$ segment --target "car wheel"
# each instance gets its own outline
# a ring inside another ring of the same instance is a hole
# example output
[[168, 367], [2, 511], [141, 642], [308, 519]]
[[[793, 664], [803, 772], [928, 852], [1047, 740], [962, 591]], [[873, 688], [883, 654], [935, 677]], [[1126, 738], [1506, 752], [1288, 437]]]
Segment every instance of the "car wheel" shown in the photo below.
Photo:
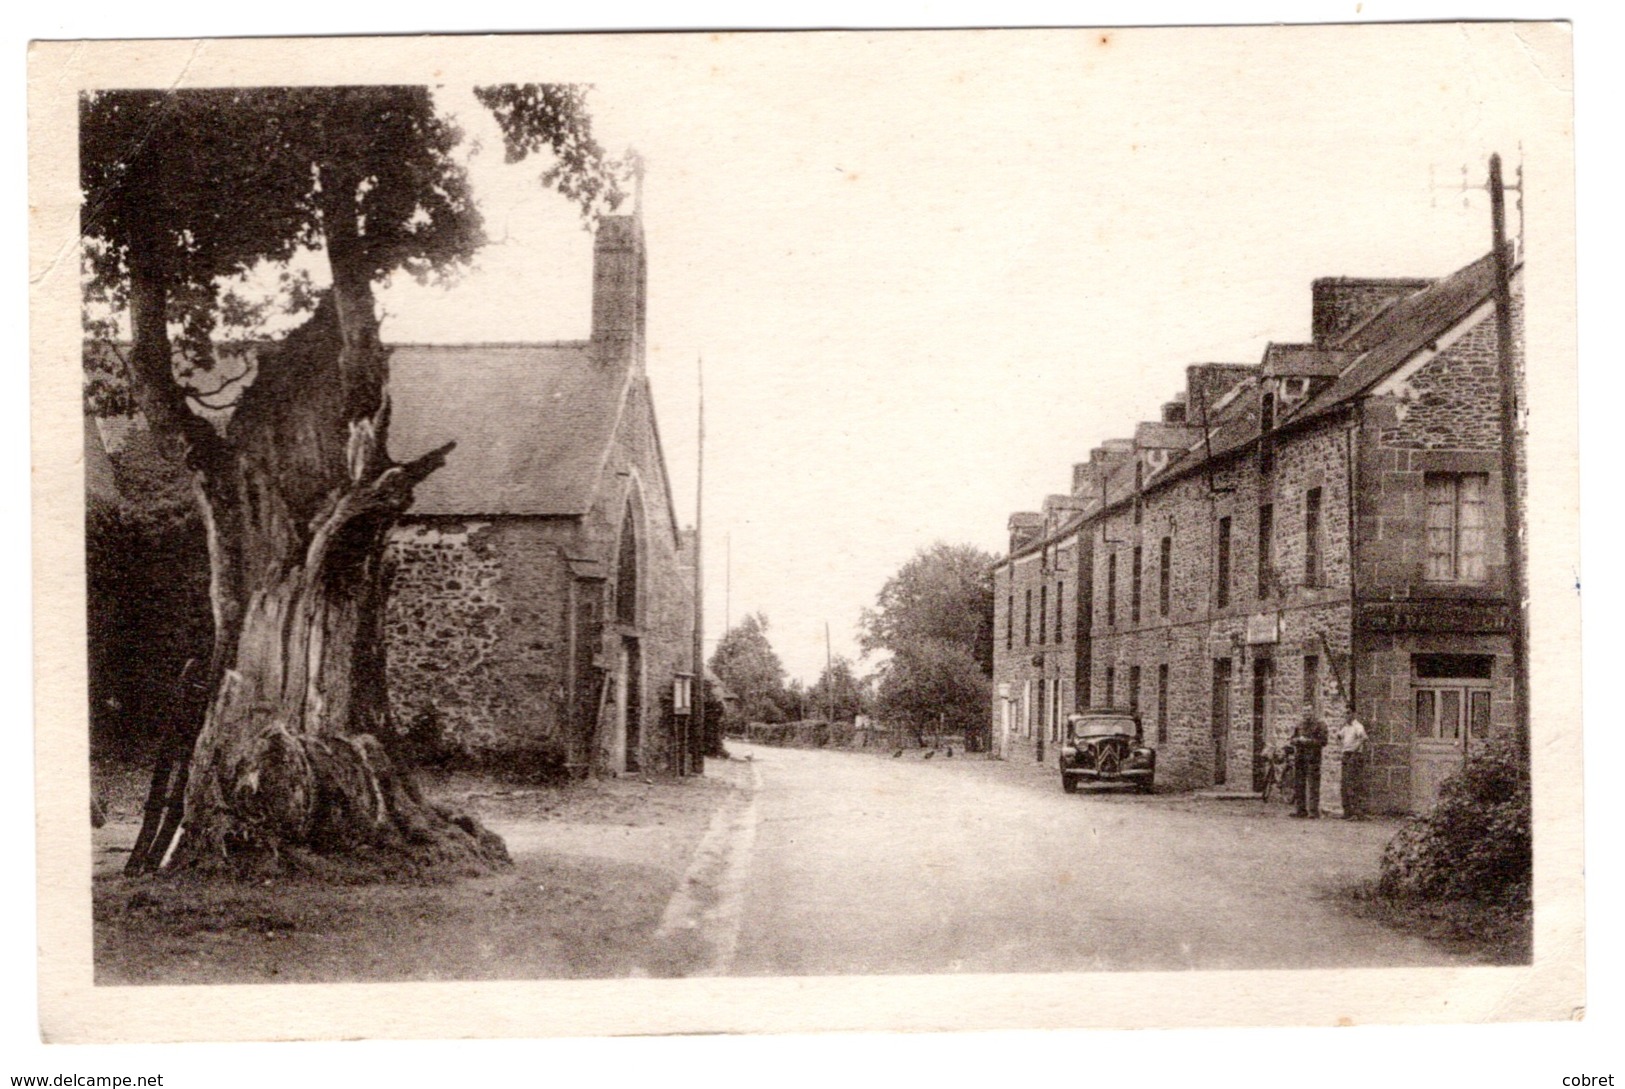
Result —
[[1065, 793], [1072, 794], [1076, 793], [1078, 789], [1078, 781], [1076, 776], [1062, 774], [1062, 785]]

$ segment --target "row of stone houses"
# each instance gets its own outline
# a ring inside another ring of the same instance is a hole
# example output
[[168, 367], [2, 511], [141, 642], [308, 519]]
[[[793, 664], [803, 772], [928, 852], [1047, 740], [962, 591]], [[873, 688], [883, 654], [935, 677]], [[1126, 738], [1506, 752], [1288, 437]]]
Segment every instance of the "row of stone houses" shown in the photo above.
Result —
[[[1259, 364], [1197, 363], [1186, 370], [1186, 387], [1129, 437], [1105, 441], [1073, 468], [1071, 489], [1009, 519], [1009, 554], [995, 566], [994, 748], [1007, 758], [1046, 760], [1073, 710], [1106, 706], [1133, 708], [1158, 754], [1159, 782], [1179, 788], [1257, 789], [1263, 754], [1282, 744], [1306, 713], [1336, 728], [1350, 706], [1370, 730], [1369, 801], [1381, 811], [1422, 810], [1475, 744], [1514, 728], [1511, 609], [1504, 558], [1494, 264], [1491, 254], [1440, 280], [1330, 278], [1314, 281], [1310, 342], [1269, 344]], [[1522, 375], [1521, 264], [1512, 277], [1514, 365]], [[1327, 760], [1323, 798], [1336, 799], [1337, 760]]]

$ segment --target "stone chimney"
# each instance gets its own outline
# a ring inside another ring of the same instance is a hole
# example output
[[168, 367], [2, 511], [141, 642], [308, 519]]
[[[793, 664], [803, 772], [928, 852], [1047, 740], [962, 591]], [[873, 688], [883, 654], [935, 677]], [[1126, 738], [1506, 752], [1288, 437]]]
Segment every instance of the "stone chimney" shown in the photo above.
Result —
[[1216, 363], [1187, 365], [1186, 424], [1201, 427], [1205, 420], [1210, 426], [1215, 407], [1231, 390], [1257, 373], [1258, 368], [1248, 364]]
[[594, 358], [601, 364], [642, 368], [644, 360], [647, 268], [641, 217], [637, 215], [625, 216], [605, 216], [600, 219], [595, 241], [593, 294], [592, 347]]
[[1025, 545], [1041, 536], [1044, 530], [1045, 518], [1043, 514], [1036, 512], [1016, 512], [1009, 517], [1008, 525], [1010, 546], [1009, 550], [1012, 555]]
[[1341, 277], [1326, 277], [1312, 282], [1312, 337], [1314, 346], [1323, 348], [1337, 346], [1345, 335], [1398, 299], [1430, 286], [1433, 281], [1425, 279], [1368, 279]]
[[1095, 475], [1095, 466], [1089, 462], [1081, 462], [1073, 464], [1071, 493], [1074, 497], [1089, 500], [1097, 497], [1098, 485]]

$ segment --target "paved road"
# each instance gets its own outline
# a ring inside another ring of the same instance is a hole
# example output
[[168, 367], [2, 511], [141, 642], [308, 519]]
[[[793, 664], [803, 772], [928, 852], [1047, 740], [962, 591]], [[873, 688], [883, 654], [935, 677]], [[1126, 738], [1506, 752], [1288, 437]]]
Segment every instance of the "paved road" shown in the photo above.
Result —
[[1371, 875], [1392, 824], [1295, 821], [1263, 813], [1261, 805], [1113, 794], [1063, 795], [1055, 777], [1036, 768], [964, 758], [929, 760], [731, 745], [733, 752], [752, 758], [755, 799], [735, 823], [734, 903], [715, 915], [734, 929], [721, 971], [737, 975], [1298, 968], [1458, 964], [1463, 961], [1421, 941], [1344, 914], [1326, 892], [1343, 883]]

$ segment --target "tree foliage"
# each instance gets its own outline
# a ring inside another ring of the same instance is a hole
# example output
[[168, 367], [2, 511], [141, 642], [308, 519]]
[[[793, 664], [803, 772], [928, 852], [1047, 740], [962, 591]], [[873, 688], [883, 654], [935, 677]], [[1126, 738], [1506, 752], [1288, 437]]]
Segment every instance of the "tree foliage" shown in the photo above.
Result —
[[784, 666], [768, 640], [769, 620], [764, 614], [757, 612], [748, 615], [724, 634], [710, 660], [710, 669], [740, 699], [742, 715], [749, 721], [778, 722], [785, 718], [787, 695]]
[[986, 725], [990, 696], [993, 608], [991, 566], [996, 558], [972, 546], [937, 543], [919, 552], [885, 583], [877, 598], [877, 608], [864, 610], [860, 642], [866, 652], [887, 651], [891, 657], [881, 668], [877, 694], [877, 710], [884, 719], [907, 725], [919, 734], [945, 729], [966, 734], [968, 742], [975, 745]]
[[[843, 656], [836, 657], [821, 673], [817, 681], [807, 691], [808, 706], [814, 714], [837, 721], [849, 721], [864, 710], [864, 686], [854, 671], [851, 661]], [[829, 711], [833, 705], [833, 716]]]
[[924, 642], [944, 642], [965, 648], [984, 672], [991, 673], [993, 597], [991, 567], [997, 558], [971, 545], [951, 545], [939, 541], [915, 555], [885, 583], [877, 597], [877, 608], [863, 610], [860, 644], [867, 653], [882, 650], [900, 654]]

